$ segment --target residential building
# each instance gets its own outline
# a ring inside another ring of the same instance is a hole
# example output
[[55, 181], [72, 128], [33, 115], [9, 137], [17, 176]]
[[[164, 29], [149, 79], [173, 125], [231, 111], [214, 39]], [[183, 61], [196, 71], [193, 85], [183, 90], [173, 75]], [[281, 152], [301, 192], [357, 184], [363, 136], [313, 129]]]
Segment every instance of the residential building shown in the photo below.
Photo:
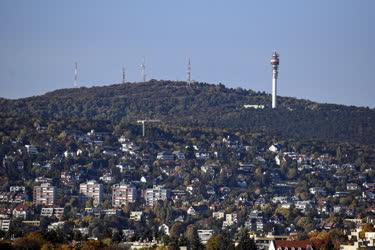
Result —
[[35, 205], [53, 206], [54, 205], [55, 193], [55, 187], [51, 185], [53, 184], [47, 183], [41, 183], [40, 186], [35, 186], [33, 190], [33, 201]]
[[158, 200], [162, 200], [163, 201], [168, 199], [169, 195], [169, 191], [161, 186], [158, 186], [154, 185], [153, 188], [147, 189], [145, 195], [146, 204], [149, 206], [153, 206]]
[[97, 207], [100, 203], [101, 204], [103, 197], [103, 189], [102, 184], [97, 183], [95, 180], [90, 180], [92, 181], [88, 181], [85, 183], [81, 183], [80, 186], [80, 195], [81, 193], [84, 197], [93, 199], [93, 206]]
[[157, 159], [160, 160], [167, 160], [172, 161], [176, 158], [175, 157], [172, 153], [168, 152], [166, 152], [162, 151], [164, 152], [159, 152], [157, 155]]
[[357, 230], [352, 231], [350, 235], [349, 234], [348, 239], [351, 244], [345, 245], [344, 244], [340, 245], [340, 249], [345, 250], [350, 250], [369, 249], [375, 249], [375, 232], [365, 232], [364, 237], [360, 237], [360, 232], [362, 231], [362, 227], [361, 226], [356, 229]]
[[314, 250], [313, 246], [311, 242], [307, 240], [275, 240], [271, 242], [269, 246], [269, 250], [293, 250], [297, 249], [302, 250]]
[[33, 145], [25, 145], [25, 147], [27, 151], [28, 154], [33, 155], [38, 154], [38, 149]]
[[200, 240], [202, 244], [206, 244], [210, 238], [211, 238], [213, 234], [213, 230], [197, 230], [198, 235]]
[[226, 214], [222, 211], [217, 211], [219, 212], [213, 212], [212, 217], [219, 220], [219, 219], [223, 219], [225, 215]]
[[10, 225], [10, 220], [6, 219], [8, 220], [0, 220], [0, 230], [5, 231], [5, 232], [9, 231]]
[[121, 184], [116, 184], [112, 186], [112, 206], [115, 207], [121, 207], [121, 206], [126, 204], [127, 203], [132, 203], [136, 201], [137, 197], [137, 191], [135, 187], [131, 185], [120, 183]]
[[142, 211], [132, 211], [130, 214], [130, 220], [139, 221], [141, 221], [143, 213]]

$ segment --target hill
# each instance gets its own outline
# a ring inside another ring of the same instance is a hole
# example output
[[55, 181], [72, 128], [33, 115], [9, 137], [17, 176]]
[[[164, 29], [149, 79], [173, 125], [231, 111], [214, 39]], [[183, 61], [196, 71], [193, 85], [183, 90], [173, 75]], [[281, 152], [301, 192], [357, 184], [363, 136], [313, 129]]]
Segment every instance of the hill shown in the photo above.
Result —
[[[369, 108], [319, 103], [287, 97], [278, 97], [279, 107], [274, 110], [270, 108], [271, 96], [263, 92], [256, 92], [251, 90], [226, 88], [222, 83], [218, 85], [203, 83], [197, 83], [190, 86], [185, 82], [163, 81], [152, 80], [144, 83], [130, 83], [88, 88], [84, 87], [73, 89], [63, 89], [50, 92], [44, 95], [14, 100], [0, 99], [0, 113], [1, 129], [3, 133], [20, 128], [24, 124], [30, 124], [35, 121], [46, 123], [56, 120], [90, 120], [107, 121], [113, 125], [122, 122], [134, 122], [138, 119], [147, 118], [154, 118], [161, 119], [164, 123], [175, 126], [227, 128], [233, 130], [245, 130], [265, 133], [279, 137], [301, 139], [314, 139], [328, 141], [352, 142], [368, 144], [375, 144], [375, 110]], [[243, 108], [245, 104], [256, 104], [265, 105], [264, 109]]]

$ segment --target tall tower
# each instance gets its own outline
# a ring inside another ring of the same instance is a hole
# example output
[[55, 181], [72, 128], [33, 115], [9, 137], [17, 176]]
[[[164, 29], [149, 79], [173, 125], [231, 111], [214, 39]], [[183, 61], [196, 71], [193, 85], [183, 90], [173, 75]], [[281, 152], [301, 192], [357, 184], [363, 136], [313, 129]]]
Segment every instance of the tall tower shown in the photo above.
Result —
[[142, 78], [143, 82], [146, 82], [146, 68], [145, 61], [145, 57], [143, 57], [143, 60], [141, 66], [141, 70]]
[[77, 87], [78, 85], [78, 65], [76, 61], [75, 63], [74, 78], [74, 87]]
[[272, 68], [273, 77], [272, 78], [272, 107], [274, 110], [277, 106], [277, 84], [278, 74], [279, 58], [279, 54], [275, 51], [272, 56], [271, 62]]
[[192, 80], [191, 77], [191, 66], [190, 57], [188, 61], [187, 74], [187, 80], [189, 85], [190, 85]]

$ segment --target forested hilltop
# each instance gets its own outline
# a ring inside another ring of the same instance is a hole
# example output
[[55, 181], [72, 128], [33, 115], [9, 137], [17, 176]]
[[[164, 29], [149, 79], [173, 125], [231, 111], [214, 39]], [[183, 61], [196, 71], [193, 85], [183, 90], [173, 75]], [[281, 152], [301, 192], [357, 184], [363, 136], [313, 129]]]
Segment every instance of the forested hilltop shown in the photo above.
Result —
[[[57, 90], [44, 95], [14, 100], [0, 99], [0, 131], [6, 135], [15, 133], [25, 127], [35, 125], [35, 123], [47, 125], [51, 122], [60, 121], [100, 121], [114, 125], [120, 123], [134, 123], [139, 119], [160, 119], [163, 123], [173, 126], [222, 128], [237, 130], [245, 130], [265, 133], [285, 138], [306, 139], [375, 144], [375, 110], [361, 107], [327, 104], [321, 104], [305, 100], [287, 97], [278, 97], [279, 107], [275, 110], [271, 109], [271, 96], [263, 92], [256, 92], [251, 90], [227, 88], [221, 84], [217, 85], [204, 83], [195, 83], [190, 86], [185, 82], [151, 80], [144, 83], [129, 83], [98, 87], [66, 89]], [[265, 105], [264, 109], [243, 108], [247, 105]]]

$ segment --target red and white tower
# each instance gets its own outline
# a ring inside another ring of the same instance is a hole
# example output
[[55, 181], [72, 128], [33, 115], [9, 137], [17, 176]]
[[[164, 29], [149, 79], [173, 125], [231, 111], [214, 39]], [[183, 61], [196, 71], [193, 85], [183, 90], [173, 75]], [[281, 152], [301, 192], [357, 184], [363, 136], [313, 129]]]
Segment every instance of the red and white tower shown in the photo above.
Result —
[[279, 54], [275, 51], [272, 56], [271, 62], [272, 68], [273, 77], [272, 78], [272, 107], [274, 110], [277, 106], [277, 84], [278, 74], [279, 58]]

